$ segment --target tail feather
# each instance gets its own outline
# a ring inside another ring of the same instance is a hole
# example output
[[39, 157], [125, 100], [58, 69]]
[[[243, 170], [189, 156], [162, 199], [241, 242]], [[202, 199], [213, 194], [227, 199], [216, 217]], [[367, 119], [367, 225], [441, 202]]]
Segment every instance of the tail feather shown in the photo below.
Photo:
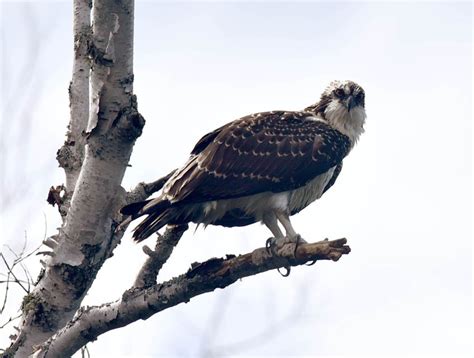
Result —
[[149, 215], [134, 229], [133, 237], [135, 241], [139, 242], [145, 239], [169, 223], [173, 218], [173, 213], [172, 204], [169, 200], [158, 197], [159, 198], [129, 204], [120, 210], [122, 214], [130, 216], [128, 223], [129, 222], [145, 215]]
[[120, 211], [123, 215], [127, 215], [132, 216], [132, 220], [144, 215], [162, 211], [171, 206], [171, 202], [168, 200], [158, 196], [158, 198], [132, 203], [127, 205], [123, 207]]
[[134, 229], [133, 238], [137, 243], [144, 240], [156, 232], [169, 223], [169, 222], [173, 217], [173, 209], [169, 208], [164, 210], [163, 212], [155, 212], [151, 214], [145, 219]]
[[142, 208], [150, 202], [153, 200], [151, 199], [143, 201], [132, 203], [125, 206], [121, 208], [120, 213], [124, 215], [130, 216], [134, 216], [138, 214]]

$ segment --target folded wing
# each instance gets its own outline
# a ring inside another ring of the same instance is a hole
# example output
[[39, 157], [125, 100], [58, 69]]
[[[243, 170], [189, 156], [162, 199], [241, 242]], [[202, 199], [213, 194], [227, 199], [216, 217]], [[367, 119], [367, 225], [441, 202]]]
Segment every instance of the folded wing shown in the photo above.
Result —
[[206, 135], [197, 143], [187, 164], [173, 175], [164, 187], [164, 194], [172, 203], [200, 202], [240, 197], [268, 191], [280, 192], [294, 189], [304, 185], [310, 180], [341, 162], [350, 149], [350, 142], [348, 138], [308, 112], [292, 112], [276, 111], [260, 113], [245, 117], [230, 123]]

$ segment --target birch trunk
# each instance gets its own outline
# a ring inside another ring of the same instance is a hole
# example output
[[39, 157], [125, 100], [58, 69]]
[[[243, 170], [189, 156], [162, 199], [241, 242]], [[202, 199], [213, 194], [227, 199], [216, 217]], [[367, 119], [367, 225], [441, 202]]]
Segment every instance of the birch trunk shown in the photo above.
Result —
[[73, 28], [74, 40], [74, 55], [72, 79], [69, 88], [70, 116], [70, 122], [68, 127], [67, 138], [63, 146], [58, 150], [57, 159], [60, 165], [65, 171], [65, 177], [66, 181], [65, 185], [67, 205], [60, 211], [63, 215], [67, 214], [68, 205], [76, 184], [77, 179], [79, 175], [84, 157], [85, 139], [83, 134], [86, 130], [89, 117], [89, 78], [91, 65], [88, 53], [89, 47], [91, 43], [91, 31], [90, 16], [91, 10], [89, 0], [74, 0], [73, 6], [74, 16]]
[[[133, 0], [94, 0], [92, 32], [92, 37], [87, 36], [90, 9], [87, 1], [76, 0], [74, 4], [74, 25], [76, 49], [71, 90], [71, 118], [67, 143], [57, 155], [66, 172], [66, 192], [73, 192], [63, 225], [56, 238], [53, 252], [32, 293], [25, 297], [22, 307], [23, 313], [19, 334], [7, 353], [22, 357], [31, 355], [34, 346], [44, 342], [72, 318], [95, 278], [104, 261], [108, 258], [120, 238], [114, 232], [118, 209], [123, 204], [124, 192], [120, 185], [130, 157], [135, 140], [141, 133], [144, 121], [137, 110], [136, 100], [133, 94], [133, 23], [134, 5]], [[86, 49], [93, 62], [91, 76], [91, 105], [88, 111], [88, 60], [85, 54]], [[87, 112], [89, 116], [86, 137], [83, 132]]]

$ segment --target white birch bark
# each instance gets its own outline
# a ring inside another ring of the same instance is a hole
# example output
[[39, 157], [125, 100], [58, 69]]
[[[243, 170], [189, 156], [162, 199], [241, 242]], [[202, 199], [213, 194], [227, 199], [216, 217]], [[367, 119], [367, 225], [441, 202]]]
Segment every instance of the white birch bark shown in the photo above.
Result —
[[[27, 356], [33, 352], [33, 347], [45, 341], [73, 317], [102, 264], [108, 257], [120, 238], [114, 235], [115, 221], [119, 220], [117, 212], [124, 199], [123, 190], [120, 185], [129, 160], [135, 139], [141, 134], [144, 121], [137, 111], [135, 98], [133, 94], [133, 21], [134, 7], [133, 0], [95, 0], [93, 13], [92, 40], [87, 46], [93, 62], [93, 69], [91, 73], [91, 92], [92, 102], [89, 113], [88, 130], [82, 167], [80, 145], [71, 150], [75, 153], [72, 165], [66, 169], [66, 186], [69, 191], [73, 190], [70, 206], [62, 228], [57, 236], [57, 245], [32, 293], [25, 297], [20, 331], [8, 352], [20, 357]], [[75, 62], [73, 81], [71, 88], [71, 109], [73, 117], [70, 126], [70, 138], [80, 144], [87, 108], [85, 102], [88, 65], [84, 57], [80, 56], [79, 61]], [[77, 0], [75, 4], [75, 40], [79, 42], [88, 21], [86, 2]]]
[[89, 117], [89, 78], [91, 66], [88, 53], [91, 40], [91, 30], [90, 17], [91, 9], [89, 0], [75, 0], [73, 4], [74, 18], [73, 26], [74, 42], [74, 55], [72, 79], [69, 88], [70, 112], [70, 120], [67, 134], [67, 138], [64, 144], [58, 151], [57, 158], [61, 167], [65, 170], [66, 181], [65, 186], [67, 192], [72, 194], [81, 168], [84, 156], [85, 138], [83, 134], [86, 129]]

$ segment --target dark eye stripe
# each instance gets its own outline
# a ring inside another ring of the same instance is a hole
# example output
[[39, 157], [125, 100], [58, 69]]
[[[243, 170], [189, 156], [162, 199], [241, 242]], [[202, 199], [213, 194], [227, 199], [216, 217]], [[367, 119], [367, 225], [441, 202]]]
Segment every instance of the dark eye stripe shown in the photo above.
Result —
[[341, 98], [344, 97], [345, 93], [344, 90], [343, 90], [339, 88], [335, 90], [334, 93], [337, 97]]

